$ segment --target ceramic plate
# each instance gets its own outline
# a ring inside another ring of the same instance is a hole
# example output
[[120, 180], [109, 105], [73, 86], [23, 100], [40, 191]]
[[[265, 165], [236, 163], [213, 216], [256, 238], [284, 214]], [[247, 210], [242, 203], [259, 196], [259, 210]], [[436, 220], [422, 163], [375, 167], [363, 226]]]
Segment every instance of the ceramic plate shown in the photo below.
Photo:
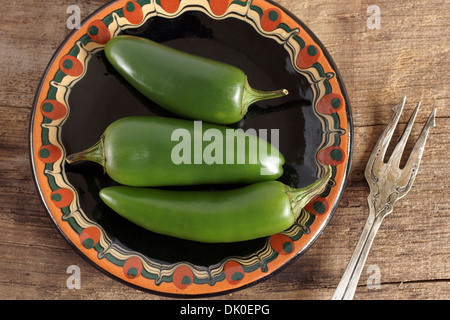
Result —
[[[133, 1], [117, 0], [97, 10], [63, 42], [49, 63], [36, 94], [31, 125], [31, 158], [37, 187], [50, 216], [66, 239], [86, 258], [106, 273], [140, 288], [165, 295], [197, 295], [218, 294], [245, 287], [268, 277], [307, 250], [325, 228], [338, 204], [344, 189], [350, 165], [352, 129], [350, 107], [342, 81], [330, 56], [320, 42], [300, 20], [275, 3], [264, 0], [145, 0]], [[332, 165], [333, 175], [325, 191], [310, 202], [292, 227], [281, 233], [265, 238], [230, 244], [208, 244], [182, 240], [149, 232], [123, 219], [103, 204], [98, 195], [100, 189], [114, 184], [98, 164], [83, 162], [77, 165], [65, 164], [66, 155], [82, 150], [94, 144], [109, 124], [122, 117], [133, 115], [174, 116], [144, 97], [122, 79], [106, 60], [103, 49], [106, 41], [120, 34], [128, 34], [151, 39], [179, 49], [235, 65], [247, 73], [251, 86], [261, 90], [288, 89], [290, 94], [285, 97], [254, 104], [245, 118], [233, 127], [261, 129], [279, 129], [279, 148], [286, 158], [285, 173], [279, 180], [293, 187], [307, 186], [323, 174], [325, 165]]]

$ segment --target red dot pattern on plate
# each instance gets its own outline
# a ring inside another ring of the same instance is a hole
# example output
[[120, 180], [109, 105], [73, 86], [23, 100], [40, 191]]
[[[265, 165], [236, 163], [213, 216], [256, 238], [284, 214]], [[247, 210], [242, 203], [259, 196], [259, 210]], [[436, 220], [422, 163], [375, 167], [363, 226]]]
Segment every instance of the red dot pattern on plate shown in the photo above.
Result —
[[180, 2], [180, 0], [160, 0], [161, 7], [167, 12], [170, 13], [174, 13], [178, 10]]
[[100, 20], [94, 20], [93, 22], [89, 24], [87, 33], [92, 40], [99, 44], [106, 44], [110, 39], [111, 38], [109, 30], [107, 26]]
[[73, 191], [69, 189], [61, 188], [60, 189], [53, 191], [50, 196], [55, 205], [59, 208], [63, 208], [66, 207], [71, 204], [72, 201], [74, 197]]
[[310, 67], [315, 63], [316, 63], [320, 56], [320, 52], [315, 45], [310, 45], [308, 46], [303, 48], [299, 53], [297, 57], [296, 62], [297, 66], [301, 69], [305, 69]]
[[261, 18], [261, 26], [264, 31], [268, 31], [269, 32], [275, 30], [279, 25], [282, 19], [282, 13], [280, 9], [273, 7], [275, 8], [266, 9], [263, 13], [263, 14]]
[[210, 3], [211, 9], [214, 14], [219, 16], [224, 14], [227, 10], [230, 4], [231, 0], [211, 0], [209, 1]]
[[331, 93], [326, 95], [319, 101], [319, 102], [317, 106], [317, 111], [321, 113], [322, 114], [331, 114], [336, 113], [342, 108], [344, 104], [343, 102], [343, 98], [340, 94]]
[[225, 264], [224, 268], [225, 276], [227, 281], [232, 285], [236, 285], [243, 280], [244, 276], [245, 276], [245, 272], [242, 266], [236, 261], [229, 261]]
[[329, 210], [329, 205], [327, 200], [323, 197], [319, 196], [315, 196], [305, 207], [306, 211], [316, 215], [320, 215], [323, 214]]
[[137, 1], [128, 1], [125, 5], [123, 9], [123, 12], [125, 17], [130, 23], [134, 24], [138, 24], [142, 22], [144, 16], [143, 13], [142, 8]]
[[293, 252], [295, 246], [293, 241], [287, 236], [282, 234], [275, 234], [270, 237], [270, 244], [273, 249], [280, 254], [285, 255], [289, 254]]
[[76, 77], [80, 76], [83, 72], [83, 66], [81, 62], [76, 58], [72, 56], [68, 55], [66, 55], [61, 58], [60, 63], [60, 69], [67, 75], [71, 76]]
[[67, 109], [65, 105], [56, 100], [44, 100], [41, 104], [41, 105], [40, 109], [42, 114], [46, 117], [52, 120], [56, 120], [64, 118], [67, 114]]
[[94, 227], [89, 227], [83, 230], [80, 235], [80, 243], [81, 241], [83, 247], [87, 249], [91, 249], [92, 248], [99, 242], [101, 234], [101, 232], [99, 228], [92, 226]]
[[193, 280], [194, 276], [192, 271], [188, 266], [184, 265], [179, 265], [181, 266], [177, 267], [173, 274], [173, 284], [178, 288], [183, 290], [193, 283]]
[[123, 272], [126, 277], [130, 279], [134, 279], [140, 276], [143, 267], [142, 262], [138, 257], [132, 257], [128, 259], [127, 259], [123, 267]]
[[39, 149], [38, 154], [39, 159], [44, 163], [53, 163], [58, 160], [61, 156], [62, 155], [62, 151], [57, 147], [52, 145], [44, 145]]
[[329, 165], [334, 166], [338, 165], [344, 162], [346, 158], [345, 153], [342, 148], [341, 148], [337, 146], [332, 146], [323, 149], [319, 151], [318, 156], [318, 158], [319, 162], [325, 165]]

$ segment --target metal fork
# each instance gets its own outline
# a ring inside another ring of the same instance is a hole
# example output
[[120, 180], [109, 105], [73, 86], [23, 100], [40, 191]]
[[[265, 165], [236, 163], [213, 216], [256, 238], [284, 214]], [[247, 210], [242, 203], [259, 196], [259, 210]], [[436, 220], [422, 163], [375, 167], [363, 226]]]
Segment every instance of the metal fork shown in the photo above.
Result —
[[420, 102], [412, 114], [406, 127], [398, 143], [395, 147], [388, 161], [384, 162], [385, 155], [406, 101], [406, 97], [393, 108], [394, 115], [377, 142], [368, 161], [365, 171], [365, 177], [370, 187], [370, 193], [368, 197], [369, 215], [353, 254], [332, 298], [334, 300], [352, 300], [362, 271], [370, 249], [377, 232], [384, 218], [393, 211], [394, 203], [407, 194], [413, 183], [417, 173], [428, 135], [429, 130], [435, 123], [436, 108], [432, 111], [419, 137], [414, 146], [404, 167], [400, 169], [400, 161], [419, 108]]

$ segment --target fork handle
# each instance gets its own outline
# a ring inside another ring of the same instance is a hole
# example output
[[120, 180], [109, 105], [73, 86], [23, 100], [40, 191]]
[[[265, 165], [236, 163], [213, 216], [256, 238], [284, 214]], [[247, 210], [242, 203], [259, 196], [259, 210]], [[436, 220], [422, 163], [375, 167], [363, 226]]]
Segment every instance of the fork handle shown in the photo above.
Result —
[[359, 240], [345, 271], [338, 285], [332, 298], [332, 300], [352, 300], [361, 274], [374, 239], [382, 221], [383, 217], [378, 216], [374, 218], [373, 215], [369, 215]]

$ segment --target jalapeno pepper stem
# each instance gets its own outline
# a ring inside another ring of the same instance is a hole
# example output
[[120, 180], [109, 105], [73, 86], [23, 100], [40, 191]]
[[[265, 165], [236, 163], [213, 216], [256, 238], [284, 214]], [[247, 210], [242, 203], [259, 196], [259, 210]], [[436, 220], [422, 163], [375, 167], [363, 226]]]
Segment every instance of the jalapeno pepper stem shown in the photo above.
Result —
[[324, 175], [319, 179], [310, 185], [303, 188], [292, 188], [286, 185], [286, 192], [290, 200], [291, 204], [292, 211], [295, 219], [298, 218], [303, 208], [317, 195], [321, 193], [327, 184], [332, 175], [331, 166], [328, 166]]
[[68, 164], [75, 162], [84, 160], [91, 161], [95, 162], [103, 166], [104, 166], [103, 140], [103, 136], [100, 140], [91, 147], [87, 149], [77, 153], [75, 153], [66, 157], [66, 160]]
[[243, 97], [242, 108], [242, 114], [246, 114], [250, 105], [258, 101], [272, 99], [277, 98], [288, 95], [288, 90], [284, 89], [277, 90], [273, 91], [263, 91], [252, 88], [247, 79], [245, 84]]

